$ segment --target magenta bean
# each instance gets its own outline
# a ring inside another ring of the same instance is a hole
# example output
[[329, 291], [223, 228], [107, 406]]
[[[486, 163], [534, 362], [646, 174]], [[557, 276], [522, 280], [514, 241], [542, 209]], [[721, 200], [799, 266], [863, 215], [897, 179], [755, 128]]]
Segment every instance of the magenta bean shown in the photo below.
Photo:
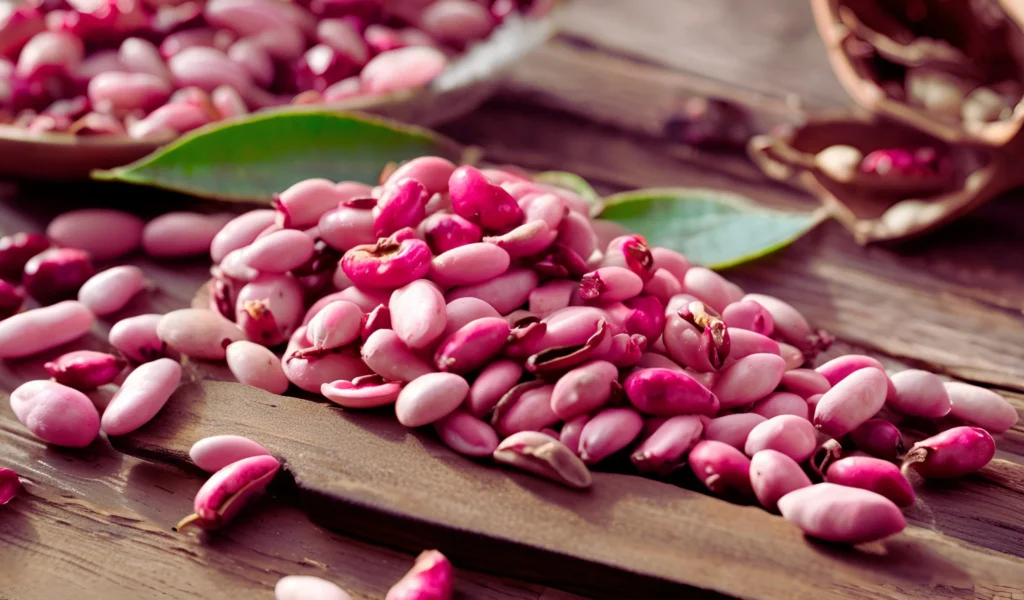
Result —
[[446, 326], [443, 336], [447, 337], [465, 325], [478, 319], [501, 316], [490, 304], [474, 297], [457, 298], [448, 302], [445, 309], [446, 315]]
[[142, 247], [148, 255], [158, 258], [182, 258], [202, 255], [209, 251], [216, 235], [227, 223], [231, 215], [210, 215], [188, 212], [171, 212], [160, 216], [147, 223], [143, 230], [142, 239]]
[[[524, 213], [524, 221], [528, 223], [534, 221], [543, 221], [548, 227], [548, 231], [557, 232], [560, 224], [566, 213], [566, 205], [564, 200], [555, 194], [545, 193], [532, 193], [525, 196], [517, 198], [517, 202]], [[624, 264], [605, 264], [604, 266], [627, 266]]]
[[897, 506], [883, 496], [867, 490], [842, 486], [825, 482], [793, 491], [779, 499], [778, 507], [783, 517], [797, 526], [808, 536], [835, 543], [856, 544], [878, 540], [902, 531], [906, 525], [905, 519]]
[[85, 350], [68, 353], [44, 364], [44, 368], [57, 383], [81, 390], [89, 390], [114, 381], [127, 364], [124, 360], [110, 354]]
[[665, 476], [684, 465], [686, 455], [701, 439], [704, 427], [700, 417], [690, 415], [672, 417], [664, 421], [645, 439], [639, 444], [630, 457], [634, 466], [642, 473], [654, 473]]
[[158, 108], [142, 119], [128, 124], [128, 136], [137, 139], [161, 139], [170, 138], [210, 123], [219, 118], [211, 104], [207, 107], [185, 102], [171, 102]]
[[19, 77], [26, 80], [49, 75], [73, 72], [83, 60], [84, 54], [84, 46], [82, 40], [69, 33], [44, 31], [33, 36], [24, 46], [20, 52], [14, 73]]
[[4, 468], [0, 468], [0, 506], [8, 504], [15, 496], [21, 487], [21, 483], [17, 473], [10, 469]]
[[256, 456], [269, 456], [270, 452], [259, 444], [247, 438], [234, 435], [219, 435], [201, 439], [190, 447], [189, 456], [193, 463], [201, 469], [211, 473], [216, 472], [229, 465], [238, 461]]
[[457, 287], [447, 292], [446, 297], [449, 303], [457, 299], [467, 297], [475, 297], [485, 301], [501, 314], [507, 314], [524, 304], [528, 299], [530, 292], [538, 286], [539, 279], [536, 273], [530, 269], [514, 268], [486, 282], [470, 285]]
[[568, 307], [573, 294], [579, 287], [578, 282], [562, 279], [547, 281], [531, 291], [528, 299], [530, 312], [543, 318], [558, 310]]
[[433, 258], [428, 276], [433, 281], [444, 287], [464, 285], [482, 284], [491, 280], [507, 271], [510, 263], [509, 253], [497, 246], [489, 243], [471, 243], [447, 251]]
[[789, 369], [784, 374], [780, 383], [780, 387], [796, 394], [806, 399], [812, 396], [826, 393], [831, 387], [829, 381], [821, 374], [811, 369]]
[[496, 433], [490, 425], [466, 412], [457, 410], [434, 424], [437, 434], [445, 444], [457, 452], [468, 456], [479, 457], [490, 456], [497, 447], [499, 441]]
[[521, 258], [541, 253], [553, 243], [557, 237], [557, 232], [553, 230], [543, 221], [531, 221], [516, 227], [510, 231], [499, 236], [485, 236], [482, 241], [500, 248], [507, 252], [513, 258]]
[[389, 589], [385, 600], [451, 600], [454, 594], [455, 580], [454, 569], [446, 557], [440, 552], [436, 550], [428, 550], [423, 552], [416, 558], [414, 566], [406, 575]]
[[434, 362], [439, 370], [461, 374], [471, 373], [480, 369], [501, 351], [509, 336], [510, 328], [505, 319], [490, 317], [472, 321], [445, 338], [440, 344], [434, 356]]
[[120, 320], [111, 327], [108, 338], [109, 343], [128, 358], [136, 362], [148, 362], [164, 356], [166, 351], [166, 346], [157, 333], [157, 325], [164, 315], [154, 314], [145, 314]]
[[29, 310], [9, 317], [0, 322], [0, 359], [20, 358], [33, 355], [77, 339], [89, 332], [95, 318], [86, 306], [76, 301], [64, 301], [50, 306]]
[[109, 435], [115, 436], [127, 434], [141, 427], [152, 419], [166, 403], [180, 382], [181, 368], [179, 364], [171, 359], [162, 358], [139, 366], [129, 374], [103, 413], [101, 421], [102, 430]]
[[766, 336], [771, 336], [774, 330], [774, 322], [770, 313], [763, 306], [752, 300], [745, 299], [731, 303], [723, 309], [723, 317], [727, 323], [731, 327], [747, 330]]
[[485, 367], [476, 378], [471, 387], [467, 399], [467, 406], [473, 415], [481, 418], [490, 413], [502, 398], [506, 394], [512, 389], [523, 374], [523, 368], [519, 363], [509, 360], [498, 360]]
[[995, 453], [995, 443], [989, 432], [977, 427], [961, 426], [952, 428], [914, 444], [904, 459], [902, 468], [904, 473], [911, 469], [927, 479], [946, 479], [962, 477], [980, 470], [991, 461]]
[[224, 360], [226, 347], [233, 342], [244, 339], [245, 335], [236, 325], [215, 312], [209, 310], [192, 308], [173, 311], [163, 316], [157, 325], [157, 335], [166, 346], [185, 355], [200, 359], [211, 360]]
[[750, 432], [744, 445], [745, 454], [752, 456], [758, 452], [768, 449], [779, 451], [800, 463], [808, 459], [814, 452], [818, 446], [816, 432], [812, 424], [805, 419], [792, 415], [779, 415], [756, 425]]
[[377, 375], [363, 375], [350, 381], [340, 380], [322, 384], [320, 393], [334, 403], [347, 408], [371, 408], [393, 404], [397, 399], [402, 389], [402, 383], [388, 381]]
[[766, 418], [755, 413], [738, 413], [726, 415], [711, 419], [705, 424], [704, 437], [709, 440], [722, 442], [740, 450], [744, 449], [750, 433], [757, 425], [766, 422]]
[[645, 285], [643, 289], [644, 293], [649, 295], [655, 297], [664, 304], [668, 302], [673, 296], [680, 294], [683, 290], [682, 284], [677, 281], [667, 270], [659, 269], [653, 273], [650, 280]]
[[841, 459], [831, 464], [826, 475], [826, 482], [849, 487], [868, 490], [884, 496], [900, 507], [912, 506], [916, 497], [910, 484], [897, 466], [889, 462], [877, 458], [856, 456]]
[[603, 360], [607, 361], [618, 367], [629, 367], [637, 364], [647, 346], [647, 339], [642, 335], [637, 334], [631, 335], [623, 333], [612, 336], [610, 349], [603, 356]]
[[583, 275], [578, 293], [583, 300], [592, 301], [613, 302], [626, 300], [636, 296], [643, 290], [643, 282], [639, 276], [623, 267], [604, 267]]
[[308, 392], [320, 393], [324, 384], [341, 380], [351, 381], [358, 377], [369, 374], [371, 369], [353, 353], [345, 352], [334, 352], [321, 355], [315, 354], [303, 356], [299, 354], [310, 347], [306, 337], [306, 327], [299, 327], [291, 337], [282, 359], [282, 365], [285, 375], [291, 383]]
[[4, 280], [0, 279], [0, 320], [5, 319], [17, 313], [21, 308], [25, 299], [23, 292], [18, 288]]
[[335, 584], [317, 577], [292, 575], [281, 578], [275, 586], [275, 600], [309, 600], [315, 598], [319, 600], [352, 600], [351, 596]]
[[360, 74], [361, 80], [367, 93], [378, 94], [414, 88], [427, 84], [443, 71], [447, 65], [447, 59], [443, 53], [435, 48], [420, 46], [395, 49], [380, 53], [367, 63]]
[[767, 396], [777, 387], [785, 371], [785, 364], [782, 358], [773, 354], [751, 354], [725, 367], [722, 371], [712, 390], [715, 396], [717, 396], [722, 408], [735, 408], [751, 404]]
[[394, 331], [386, 329], [375, 331], [364, 343], [361, 350], [362, 359], [371, 370], [386, 379], [396, 381], [411, 381], [434, 371], [432, 366], [414, 354], [409, 348], [404, 345]]
[[541, 381], [532, 381], [518, 385], [505, 394], [496, 406], [491, 417], [491, 423], [503, 438], [521, 431], [536, 431], [555, 424], [560, 420], [551, 409], [551, 397], [554, 385], [546, 385]]
[[668, 369], [635, 369], [625, 380], [623, 386], [629, 399], [637, 409], [646, 414], [658, 416], [669, 416], [693, 414], [715, 415], [719, 409], [719, 400], [714, 394], [687, 374]]
[[297, 280], [287, 275], [266, 274], [258, 277], [241, 288], [236, 299], [235, 322], [249, 340], [267, 346], [272, 346], [280, 344], [287, 340], [299, 325], [303, 315], [303, 292]]
[[228, 58], [247, 71], [255, 84], [265, 88], [273, 84], [274, 74], [274, 64], [273, 59], [263, 44], [256, 40], [248, 38], [243, 38], [233, 43], [226, 51]]
[[688, 462], [694, 475], [714, 494], [720, 496], [753, 496], [750, 474], [750, 459], [737, 449], [722, 442], [706, 440], [698, 443], [693, 447], [688, 457]]
[[157, 47], [150, 41], [136, 37], [129, 37], [122, 42], [118, 51], [118, 58], [120, 62], [127, 70], [138, 73], [145, 73], [159, 78], [169, 83], [172, 77]]
[[480, 171], [470, 166], [461, 166], [453, 172], [448, 182], [450, 195], [455, 213], [471, 222], [479, 224], [485, 230], [503, 232], [511, 229], [523, 221], [523, 212], [513, 198], [501, 187], [490, 183]]
[[580, 436], [579, 447], [579, 455], [586, 464], [595, 464], [623, 449], [634, 441], [643, 428], [643, 419], [638, 412], [630, 408], [605, 408], [592, 417], [583, 428]]
[[410, 348], [421, 349], [430, 347], [441, 338], [446, 326], [446, 304], [443, 296], [434, 285], [426, 281], [420, 280], [408, 284], [396, 290], [392, 295], [388, 306], [391, 318], [392, 327], [404, 344]]
[[740, 300], [743, 295], [742, 290], [715, 272], [703, 267], [692, 267], [687, 270], [682, 282], [687, 293], [691, 294], [715, 310], [720, 312], [731, 303]]
[[30, 431], [45, 442], [59, 446], [79, 448], [89, 446], [98, 434], [100, 427], [100, 420], [97, 410], [87, 396], [79, 391], [52, 381], [27, 381], [10, 394], [11, 407], [17, 419]]
[[812, 486], [811, 482], [798, 463], [788, 456], [775, 450], [768, 449], [757, 452], [751, 459], [750, 470], [751, 486], [761, 505], [769, 510], [776, 510], [779, 499], [793, 491]]
[[27, 262], [36, 255], [50, 248], [50, 243], [46, 236], [36, 233], [21, 232], [0, 238], [0, 279], [16, 280], [20, 278]]
[[493, 455], [495, 462], [512, 466], [535, 474], [570, 487], [582, 489], [592, 485], [592, 477], [588, 468], [575, 453], [557, 440], [545, 434], [534, 431], [523, 431], [512, 435], [501, 441]]
[[136, 111], [149, 112], [164, 104], [170, 97], [173, 90], [169, 81], [158, 76], [146, 73], [105, 72], [97, 75], [88, 82], [88, 98], [93, 108], [97, 112], [119, 116]]
[[787, 392], [775, 392], [755, 404], [752, 409], [752, 412], [763, 416], [768, 419], [782, 415], [793, 415], [805, 420], [810, 420], [809, 407], [805, 399], [795, 394]]
[[647, 282], [653, 277], [655, 271], [653, 257], [650, 248], [643, 237], [638, 235], [623, 235], [615, 238], [603, 247], [606, 248], [601, 265], [606, 267], [611, 266], [623, 267], [640, 276], [643, 281]]
[[279, 461], [268, 454], [246, 458], [230, 464], [214, 473], [198, 492], [194, 502], [194, 513], [186, 517], [175, 526], [173, 530], [178, 531], [190, 525], [194, 524], [205, 530], [215, 529], [224, 525], [240, 512], [249, 498], [265, 488], [273, 479], [280, 467]]
[[428, 196], [423, 185], [415, 179], [406, 178], [385, 187], [375, 209], [374, 228], [374, 235], [378, 237], [386, 237], [403, 228], [417, 226], [425, 216], [425, 204]]
[[208, 47], [196, 46], [184, 49], [168, 59], [167, 65], [173, 76], [175, 85], [180, 88], [194, 86], [209, 92], [221, 85], [229, 85], [243, 94], [253, 87], [252, 77], [246, 69], [233, 61], [220, 49]]
[[785, 362], [787, 370], [792, 370], [797, 369], [803, 366], [807, 359], [803, 352], [794, 346], [781, 342], [779, 343], [780, 353]]
[[357, 286], [365, 288], [398, 288], [426, 275], [430, 267], [431, 255], [430, 250], [426, 243], [411, 236], [413, 230], [406, 228], [387, 238], [382, 238], [375, 244], [355, 246], [346, 252], [342, 259], [341, 264], [346, 274]]
[[[444, 158], [433, 156], [423, 156], [411, 160], [398, 167], [390, 176], [387, 183], [396, 182], [407, 177], [413, 178], [421, 183], [425, 188], [428, 195], [447, 192], [449, 179], [456, 168], [452, 162]], [[325, 21], [321, 21], [321, 26]]]
[[407, 427], [418, 427], [436, 422], [456, 410], [466, 397], [469, 391], [469, 384], [461, 376], [451, 373], [428, 373], [409, 382], [401, 391], [395, 404], [395, 409], [398, 421]]
[[737, 360], [746, 356], [762, 353], [773, 354], [781, 354], [779, 343], [770, 338], [752, 331], [730, 327], [728, 329], [730, 343], [729, 358]]
[[460, 216], [446, 213], [437, 213], [429, 216], [417, 227], [421, 235], [427, 242], [434, 253], [439, 255], [464, 245], [482, 241], [482, 232], [479, 226], [467, 220]]
[[881, 371], [872, 367], [856, 371], [835, 384], [815, 405], [814, 424], [824, 433], [833, 437], [842, 436], [852, 431], [874, 416], [883, 406], [885, 402], [888, 377]]
[[899, 460], [903, 455], [905, 450], [901, 433], [895, 424], [883, 419], [875, 418], [867, 421], [849, 433], [849, 439], [856, 448], [874, 457], [890, 461]]
[[272, 224], [275, 218], [276, 212], [268, 209], [260, 209], [247, 212], [234, 218], [223, 226], [215, 235], [210, 244], [210, 255], [214, 262], [218, 263], [230, 252], [247, 246], [253, 242], [258, 234]]
[[124, 265], [103, 271], [88, 279], [81, 287], [78, 292], [78, 300], [98, 316], [105, 316], [116, 312], [124, 308], [135, 295], [142, 290], [144, 282], [144, 275], [140, 268], [130, 265]]
[[285, 229], [274, 233], [264, 238], [258, 239], [244, 249], [244, 260], [247, 265], [262, 272], [271, 273], [284, 273], [300, 266], [307, 262], [314, 254], [314, 242], [312, 238], [300, 231], [289, 229]]
[[280, 359], [264, 346], [245, 340], [232, 342], [227, 348], [225, 356], [228, 368], [237, 381], [243, 384], [253, 386], [275, 394], [282, 394], [287, 390], [289, 382], [284, 372]]
[[655, 352], [649, 351], [644, 353], [636, 366], [639, 368], [661, 368], [673, 370], [680, 372], [685, 372], [683, 367], [679, 365], [669, 358]]
[[22, 285], [27, 293], [42, 304], [48, 304], [76, 297], [80, 287], [96, 273], [88, 254], [84, 251], [72, 248], [58, 248], [45, 251], [33, 257], [26, 263], [22, 278]]
[[608, 403], [617, 387], [618, 369], [609, 362], [599, 360], [591, 362], [571, 370], [558, 379], [552, 392], [551, 403], [552, 410], [560, 419], [568, 421], [576, 417], [596, 410]]
[[998, 393], [987, 389], [961, 382], [945, 382], [944, 386], [951, 401], [951, 407], [950, 416], [970, 424], [980, 426], [993, 433], [1001, 433], [1013, 427], [1018, 422], [1018, 415], [1016, 409]]

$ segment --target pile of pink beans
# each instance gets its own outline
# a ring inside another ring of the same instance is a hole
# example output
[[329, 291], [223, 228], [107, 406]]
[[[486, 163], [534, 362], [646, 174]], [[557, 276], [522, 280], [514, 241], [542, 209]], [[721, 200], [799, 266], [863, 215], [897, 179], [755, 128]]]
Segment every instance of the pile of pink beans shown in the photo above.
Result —
[[[810, 369], [804, 365], [832, 341], [790, 305], [772, 296], [746, 292], [720, 275], [606, 221], [592, 219], [590, 204], [571, 191], [536, 183], [518, 169], [459, 167], [439, 157], [421, 157], [385, 171], [378, 186], [316, 179], [301, 181], [279, 194], [272, 207], [235, 216], [170, 213], [145, 224], [132, 215], [102, 209], [64, 213], [50, 224], [47, 237], [21, 233], [0, 241], [0, 265], [8, 274], [21, 274], [24, 291], [46, 305], [0, 321], [0, 359], [32, 355], [86, 334], [95, 316], [113, 315], [145, 286], [139, 269], [123, 265], [94, 275], [90, 259], [112, 260], [139, 247], [157, 258], [211, 254], [213, 278], [199, 307], [120, 320], [110, 329], [109, 342], [119, 355], [94, 352], [62, 355], [46, 365], [55, 380], [27, 382], [11, 396], [18, 418], [47, 442], [84, 447], [102, 430], [109, 435], [127, 434], [156, 415], [181, 379], [178, 357], [225, 362], [237, 381], [277, 394], [301, 389], [351, 410], [392, 410], [401, 425], [428, 430], [458, 454], [525, 470], [577, 489], [592, 485], [591, 467], [626, 470], [657, 478], [687, 468], [711, 494], [742, 503], [760, 503], [818, 538], [847, 544], [877, 539], [904, 529], [903, 508], [916, 502], [912, 481], [965, 476], [984, 467], [996, 452], [993, 437], [1014, 425], [1018, 414], [1002, 396], [981, 387], [943, 380], [927, 371], [907, 370], [890, 376], [874, 357], [847, 354]], [[236, 438], [207, 445], [236, 459], [267, 453], [252, 441]], [[102, 416], [83, 391], [120, 381]], [[0, 302], [10, 315], [20, 304], [21, 288], [5, 283]], [[192, 458], [215, 472], [229, 464], [197, 453]], [[122, 380], [125, 364], [138, 365]]]
[[423, 86], [440, 74], [451, 60], [482, 39], [512, 13], [534, 16], [549, 11], [552, 2], [523, 0], [188, 0], [33, 0], [23, 3], [0, 3], [0, 124], [13, 124], [34, 132], [68, 132], [81, 135], [118, 134], [138, 139], [171, 137], [215, 121], [290, 103], [331, 103], [355, 97], [379, 95]]

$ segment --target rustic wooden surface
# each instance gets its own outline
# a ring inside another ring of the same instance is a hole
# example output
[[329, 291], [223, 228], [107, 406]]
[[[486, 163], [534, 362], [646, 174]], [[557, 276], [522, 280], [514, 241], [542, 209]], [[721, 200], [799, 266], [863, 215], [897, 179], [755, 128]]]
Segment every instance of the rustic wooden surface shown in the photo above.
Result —
[[[442, 131], [461, 141], [482, 146], [491, 161], [576, 171], [606, 190], [669, 185], [723, 187], [776, 206], [808, 205], [809, 198], [767, 181], [742, 157], [702, 153], [673, 142], [663, 127], [686, 96], [706, 93], [752, 104], [762, 127], [799, 120], [804, 112], [846, 107], [847, 98], [830, 73], [805, 3], [794, 0], [650, 1], [625, 6], [617, 0], [575, 2], [566, 21], [566, 33], [513, 70], [506, 95]], [[0, 400], [0, 464], [16, 468], [28, 481], [26, 492], [1, 511], [0, 528], [0, 598], [35, 600], [66, 597], [69, 585], [80, 598], [269, 598], [273, 583], [284, 574], [315, 574], [339, 582], [357, 598], [378, 598], [408, 568], [412, 555], [331, 533], [313, 524], [288, 501], [267, 504], [236, 526], [204, 541], [170, 534], [168, 526], [189, 511], [200, 475], [123, 456], [99, 441], [84, 453], [48, 449], [29, 436], [13, 417], [7, 402]], [[919, 366], [998, 389], [1024, 411], [1024, 204], [1018, 194], [994, 202], [961, 222], [906, 246], [859, 248], [839, 226], [829, 222], [784, 252], [729, 272], [743, 286], [787, 299], [843, 341], [833, 352], [868, 351], [893, 367]], [[999, 438], [1000, 462], [983, 477], [932, 493], [944, 518], [912, 511], [907, 516], [944, 548], [957, 548], [955, 560], [921, 562], [916, 580], [885, 587], [879, 596], [862, 596], [855, 585], [825, 591], [855, 597], [1024, 598], [1019, 581], [977, 576], [992, 561], [1015, 567], [1024, 553], [1023, 427], [1019, 425]], [[153, 215], [166, 197], [150, 191], [84, 187], [0, 187], [0, 231], [39, 230], [64, 206], [111, 203]], [[115, 317], [184, 306], [206, 275], [203, 263], [165, 264], [134, 257], [158, 288]], [[460, 598], [553, 600], [575, 597], [535, 584], [460, 569]], [[29, 377], [39, 377], [41, 360], [7, 362], [0, 367], [0, 387], [7, 392]], [[104, 320], [87, 346], [99, 348], [111, 321]], [[862, 555], [857, 560], [881, 563], [906, 557], [892, 552], [885, 561]], [[918, 595], [912, 586], [933, 586], [932, 595]], [[836, 550], [814, 547], [815, 552], [832, 555]], [[492, 564], [490, 572], [509, 573]]]

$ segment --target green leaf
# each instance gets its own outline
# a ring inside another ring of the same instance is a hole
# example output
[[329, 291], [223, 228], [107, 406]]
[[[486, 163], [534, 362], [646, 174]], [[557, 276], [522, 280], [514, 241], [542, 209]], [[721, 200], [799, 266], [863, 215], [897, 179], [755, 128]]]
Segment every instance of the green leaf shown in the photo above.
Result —
[[589, 201], [593, 205], [601, 205], [601, 199], [599, 195], [587, 181], [580, 176], [570, 172], [560, 171], [547, 171], [535, 175], [534, 180], [538, 182], [572, 191]]
[[605, 198], [606, 205], [599, 218], [616, 222], [645, 237], [649, 244], [673, 249], [687, 256], [694, 263], [717, 269], [733, 266], [758, 258], [788, 245], [809, 231], [825, 218], [824, 211], [804, 212], [785, 212], [767, 209], [742, 196], [706, 189], [675, 188], [671, 189], [647, 189], [621, 193]]
[[459, 144], [423, 129], [364, 115], [295, 109], [259, 115], [243, 121], [212, 125], [196, 131], [134, 163], [110, 170], [92, 172], [93, 179], [125, 182], [162, 188], [206, 198], [235, 201], [267, 202], [276, 194], [300, 180], [319, 177], [334, 181], [353, 180], [376, 185], [381, 171], [389, 161], [399, 162], [426, 155], [439, 155], [460, 163], [465, 151]]

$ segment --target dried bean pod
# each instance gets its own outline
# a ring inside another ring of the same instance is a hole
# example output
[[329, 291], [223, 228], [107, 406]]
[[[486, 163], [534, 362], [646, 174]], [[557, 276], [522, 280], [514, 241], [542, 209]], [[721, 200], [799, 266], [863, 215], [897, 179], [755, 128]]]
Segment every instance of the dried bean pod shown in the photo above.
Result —
[[537, 431], [557, 423], [559, 419], [551, 409], [551, 397], [554, 385], [544, 385], [542, 381], [531, 381], [516, 386], [506, 393], [495, 407], [491, 419], [491, 423], [499, 434], [504, 437], [523, 431]]
[[478, 370], [500, 353], [509, 336], [510, 328], [504, 319], [491, 317], [472, 321], [444, 339], [439, 346], [434, 356], [434, 362], [439, 370], [462, 374], [472, 373]]
[[273, 479], [280, 467], [280, 462], [271, 456], [262, 455], [251, 457], [232, 463], [216, 472], [202, 487], [197, 494], [194, 503], [194, 513], [186, 517], [175, 526], [174, 530], [179, 531], [185, 527], [194, 524], [206, 530], [219, 528], [231, 520], [243, 507], [248, 498], [265, 488]]
[[688, 462], [694, 475], [714, 494], [720, 496], [753, 496], [750, 477], [750, 460], [742, 452], [725, 443], [705, 440], [696, 444], [689, 454]]
[[282, 394], [287, 390], [289, 382], [283, 370], [280, 359], [264, 346], [244, 340], [231, 343], [226, 349], [226, 363], [232, 374], [240, 383], [256, 387], [275, 394]]
[[432, 366], [417, 356], [407, 347], [403, 344], [395, 332], [389, 329], [376, 330], [364, 343], [361, 350], [362, 359], [373, 372], [388, 380], [409, 382], [434, 371]]
[[712, 392], [688, 375], [674, 370], [654, 368], [656, 369], [638, 369], [629, 374], [623, 384], [627, 396], [636, 408], [646, 414], [658, 416], [669, 416], [693, 414], [715, 415], [719, 408], [719, 400]]
[[991, 461], [995, 453], [995, 444], [990, 434], [983, 429], [976, 427], [963, 426], [950, 429], [916, 443], [905, 456], [902, 468], [904, 473], [911, 469], [927, 479], [946, 479], [962, 477], [980, 470]]
[[418, 427], [436, 422], [455, 411], [469, 393], [469, 384], [461, 376], [450, 373], [428, 373], [409, 382], [400, 392], [395, 405], [396, 414], [399, 422], [407, 427]]
[[714, 394], [718, 398], [722, 408], [734, 408], [751, 404], [771, 393], [778, 385], [785, 371], [785, 362], [778, 356], [764, 353], [750, 355], [740, 359], [723, 369], [712, 390]]
[[228, 223], [229, 215], [210, 215], [188, 212], [170, 212], [162, 215], [147, 223], [142, 232], [142, 247], [148, 255], [158, 258], [182, 258], [202, 255], [209, 251], [217, 235]]
[[915, 498], [913, 488], [896, 465], [873, 457], [854, 456], [838, 460], [829, 467], [826, 477], [827, 482], [850, 487], [864, 489], [877, 493], [887, 498], [900, 507], [907, 507], [913, 505]]
[[815, 408], [814, 423], [823, 433], [835, 437], [846, 435], [873, 417], [884, 406], [888, 377], [879, 369], [867, 368], [854, 372], [834, 385], [818, 402]]
[[643, 427], [643, 419], [638, 412], [631, 408], [606, 408], [594, 415], [583, 428], [580, 436], [579, 447], [579, 455], [586, 464], [595, 464], [623, 449], [633, 442], [640, 433]]
[[885, 497], [870, 491], [827, 483], [822, 483], [796, 490], [782, 497], [778, 502], [779, 509], [785, 519], [793, 523], [809, 536], [836, 543], [855, 544], [878, 540], [902, 531], [906, 525], [905, 519], [897, 506]]
[[351, 596], [335, 584], [317, 577], [292, 575], [281, 578], [275, 586], [275, 600], [352, 600]]
[[781, 415], [793, 415], [805, 420], [810, 420], [810, 410], [806, 400], [795, 394], [786, 392], [775, 392], [755, 404], [752, 409], [752, 412], [763, 416], [768, 419]]
[[496, 433], [490, 425], [468, 413], [457, 410], [434, 424], [436, 431], [443, 442], [457, 452], [464, 455], [476, 457], [491, 456], [498, 445], [499, 441]]
[[33, 257], [26, 263], [22, 278], [22, 285], [27, 293], [42, 304], [51, 304], [58, 301], [75, 298], [80, 287], [96, 272], [86, 252], [72, 248], [59, 248], [45, 251]]
[[467, 399], [467, 406], [472, 414], [477, 417], [482, 418], [491, 412], [502, 398], [506, 394], [512, 389], [523, 374], [523, 368], [519, 363], [509, 360], [500, 360], [492, 363], [483, 369], [472, 384]]
[[129, 374], [103, 413], [101, 424], [103, 431], [111, 436], [125, 435], [139, 428], [151, 420], [166, 403], [179, 384], [181, 376], [181, 366], [171, 359], [162, 358], [139, 366]]
[[751, 459], [750, 469], [751, 485], [755, 494], [762, 506], [769, 510], [776, 510], [779, 499], [793, 491], [812, 486], [811, 482], [798, 463], [788, 456], [775, 450], [768, 449], [757, 452]]
[[810, 422], [805, 419], [791, 415], [780, 415], [758, 424], [750, 431], [744, 446], [745, 453], [750, 456], [767, 449], [776, 450], [783, 453], [799, 463], [804, 462], [813, 454], [817, 447], [817, 441], [816, 432]]
[[82, 350], [64, 354], [54, 360], [45, 363], [44, 368], [54, 381], [66, 386], [81, 390], [90, 390], [115, 380], [127, 364], [124, 360], [109, 354], [94, 351]]
[[136, 362], [148, 362], [163, 357], [166, 352], [166, 345], [159, 337], [157, 333], [157, 325], [164, 315], [154, 314], [145, 314], [120, 320], [111, 327], [108, 337], [108, 341], [111, 345], [128, 358]]
[[213, 311], [201, 309], [182, 309], [168, 313], [162, 317], [157, 326], [157, 335], [166, 346], [185, 355], [195, 358], [210, 360], [224, 360], [226, 347], [233, 342], [244, 339], [245, 335], [237, 326]]
[[951, 407], [950, 416], [970, 424], [976, 425], [997, 434], [1010, 429], [1018, 422], [1018, 415], [1016, 409], [1000, 395], [990, 390], [961, 382], [945, 382], [944, 386], [951, 401]]
[[535, 474], [570, 487], [583, 489], [591, 486], [592, 479], [589, 469], [575, 453], [555, 439], [536, 431], [524, 431], [512, 435], [501, 441], [493, 455], [495, 462], [512, 466]]
[[766, 417], [753, 413], [737, 413], [714, 418], [705, 423], [704, 435], [705, 439], [722, 442], [740, 450], [744, 449], [750, 433], [756, 426], [766, 421]]
[[818, 447], [812, 455], [808, 463], [810, 469], [823, 479], [826, 476], [828, 468], [835, 462], [844, 456], [844, 451], [842, 446], [836, 439], [827, 439]]
[[33, 355], [79, 338], [88, 333], [94, 321], [94, 317], [87, 307], [76, 301], [64, 301], [53, 305], [26, 311], [7, 318], [0, 322], [0, 359], [20, 358]]
[[105, 316], [119, 311], [127, 305], [135, 295], [142, 290], [144, 283], [144, 275], [141, 269], [132, 265], [123, 265], [100, 272], [88, 279], [78, 290], [78, 300], [98, 316]]
[[699, 417], [690, 415], [671, 417], [660, 424], [633, 452], [630, 458], [637, 470], [643, 473], [656, 473], [662, 476], [666, 476], [685, 464], [685, 456], [700, 440], [705, 426]]

